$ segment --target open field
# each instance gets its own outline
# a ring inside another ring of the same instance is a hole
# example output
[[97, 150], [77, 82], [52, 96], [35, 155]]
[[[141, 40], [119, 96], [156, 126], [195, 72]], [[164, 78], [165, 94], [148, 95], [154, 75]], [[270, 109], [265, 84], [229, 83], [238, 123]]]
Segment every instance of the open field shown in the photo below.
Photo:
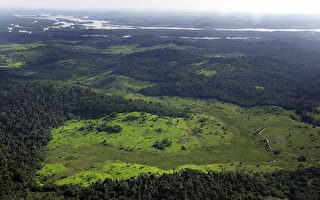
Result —
[[0, 45], [0, 52], [7, 51], [19, 51], [31, 49], [36, 47], [43, 46], [43, 44], [39, 43], [34, 43], [32, 44], [10, 44]]
[[0, 45], [0, 68], [18, 68], [22, 67], [25, 63], [22, 59], [17, 59], [14, 55], [19, 52], [27, 51], [27, 50], [42, 46], [44, 46], [44, 44], [38, 43], [33, 43], [31, 44], [6, 44]]
[[11, 59], [4, 55], [0, 55], [0, 68], [16, 68], [21, 67], [24, 63], [19, 61], [15, 61]]
[[[104, 178], [123, 179], [136, 176], [141, 173], [153, 173], [157, 174], [168, 173], [185, 168], [198, 169], [204, 171], [210, 170], [219, 171], [223, 170], [228, 171], [242, 170], [248, 173], [273, 171], [279, 169], [295, 169], [301, 162], [296, 161], [299, 156], [306, 156], [307, 160], [303, 165], [308, 166], [319, 164], [318, 148], [320, 141], [318, 134], [320, 129], [291, 119], [295, 114], [291, 111], [287, 111], [278, 107], [263, 107], [243, 108], [235, 105], [214, 100], [201, 100], [173, 97], [144, 97], [134, 94], [128, 94], [127, 97], [134, 98], [141, 98], [177, 107], [189, 108], [192, 114], [189, 118], [173, 118], [167, 117], [163, 118], [146, 113], [122, 113], [115, 116], [92, 120], [71, 120], [61, 127], [52, 131], [53, 138], [48, 147], [48, 157], [45, 166], [39, 173], [39, 179], [54, 181], [56, 184], [73, 183], [88, 184]], [[101, 127], [118, 126], [122, 128], [120, 132], [112, 133], [101, 131]], [[156, 141], [160, 142], [167, 139], [171, 144], [161, 150], [155, 147]], [[265, 128], [263, 135], [269, 139], [273, 150], [269, 149], [266, 141], [257, 133]]]

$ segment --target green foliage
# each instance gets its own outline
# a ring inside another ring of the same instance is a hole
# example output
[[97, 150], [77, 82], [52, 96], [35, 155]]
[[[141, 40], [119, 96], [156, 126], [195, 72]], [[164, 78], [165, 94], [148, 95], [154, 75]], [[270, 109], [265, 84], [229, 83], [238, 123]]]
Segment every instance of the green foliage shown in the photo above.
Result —
[[300, 156], [300, 158], [299, 156], [297, 160], [300, 162], [306, 162], [307, 159], [306, 156]]
[[97, 131], [101, 132], [104, 131], [110, 133], [117, 133], [121, 132], [122, 128], [121, 126], [117, 125], [113, 125], [107, 126], [104, 124], [101, 125], [96, 128], [97, 130]]
[[167, 147], [171, 146], [172, 143], [173, 142], [166, 138], [160, 141], [158, 140], [153, 144], [153, 148], [154, 147], [160, 150], [163, 150]]
[[123, 120], [126, 121], [134, 121], [139, 119], [137, 116], [133, 115], [129, 115]]
[[274, 155], [278, 155], [281, 154], [281, 151], [277, 150], [275, 152], [274, 150]]
[[285, 199], [320, 199], [320, 194], [318, 188], [320, 183], [319, 176], [319, 168], [310, 168], [306, 169], [300, 169], [296, 171], [280, 171], [272, 173], [248, 175], [240, 172], [235, 173], [231, 172], [216, 173], [211, 171], [207, 174], [196, 170], [185, 170], [171, 174], [164, 174], [159, 176], [143, 174], [136, 178], [112, 181], [110, 178], [103, 181], [99, 181], [85, 188], [72, 185], [60, 186], [47, 186], [43, 188], [36, 188], [33, 193], [53, 192], [56, 197], [71, 199], [105, 199], [119, 198], [120, 199], [226, 199], [265, 199], [265, 197]]
[[214, 71], [213, 71], [201, 69], [201, 70], [196, 71], [197, 74], [202, 74], [209, 77], [213, 76], [218, 72]]

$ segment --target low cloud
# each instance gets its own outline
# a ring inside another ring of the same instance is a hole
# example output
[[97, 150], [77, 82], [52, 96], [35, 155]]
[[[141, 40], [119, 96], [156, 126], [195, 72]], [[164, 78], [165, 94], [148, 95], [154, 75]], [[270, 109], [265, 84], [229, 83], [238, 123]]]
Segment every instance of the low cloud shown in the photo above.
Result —
[[320, 14], [320, 2], [316, 0], [293, 1], [287, 0], [266, 0], [262, 1], [252, 0], [181, 0], [88, 0], [33, 0], [0, 0], [1, 8], [36, 8], [69, 9], [87, 9], [111, 10], [156, 11], [192, 11], [215, 12], [225, 13], [238, 12], [265, 13], [299, 13], [303, 14], [310, 13], [315, 13]]

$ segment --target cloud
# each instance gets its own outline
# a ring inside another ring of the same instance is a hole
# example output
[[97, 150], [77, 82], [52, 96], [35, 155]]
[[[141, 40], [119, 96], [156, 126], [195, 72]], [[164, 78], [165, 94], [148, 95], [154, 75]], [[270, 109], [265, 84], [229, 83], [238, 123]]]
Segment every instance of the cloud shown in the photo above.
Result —
[[17, 8], [51, 8], [74, 9], [78, 9], [121, 10], [135, 10], [137, 11], [142, 10], [161, 11], [165, 10], [174, 11], [193, 11], [216, 12], [228, 13], [229, 12], [240, 12], [263, 13], [316, 13], [320, 14], [320, 2], [316, 0], [306, 0], [302, 1], [290, 0], [226, 0], [0, 0], [1, 5], [0, 6], [2, 8], [16, 7]]

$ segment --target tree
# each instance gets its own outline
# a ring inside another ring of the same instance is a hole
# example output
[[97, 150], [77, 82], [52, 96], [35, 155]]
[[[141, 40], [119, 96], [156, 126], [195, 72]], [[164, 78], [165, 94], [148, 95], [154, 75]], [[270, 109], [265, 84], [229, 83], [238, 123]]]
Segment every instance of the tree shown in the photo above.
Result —
[[300, 156], [300, 158], [299, 156], [297, 160], [300, 162], [306, 162], [307, 159], [306, 156]]

